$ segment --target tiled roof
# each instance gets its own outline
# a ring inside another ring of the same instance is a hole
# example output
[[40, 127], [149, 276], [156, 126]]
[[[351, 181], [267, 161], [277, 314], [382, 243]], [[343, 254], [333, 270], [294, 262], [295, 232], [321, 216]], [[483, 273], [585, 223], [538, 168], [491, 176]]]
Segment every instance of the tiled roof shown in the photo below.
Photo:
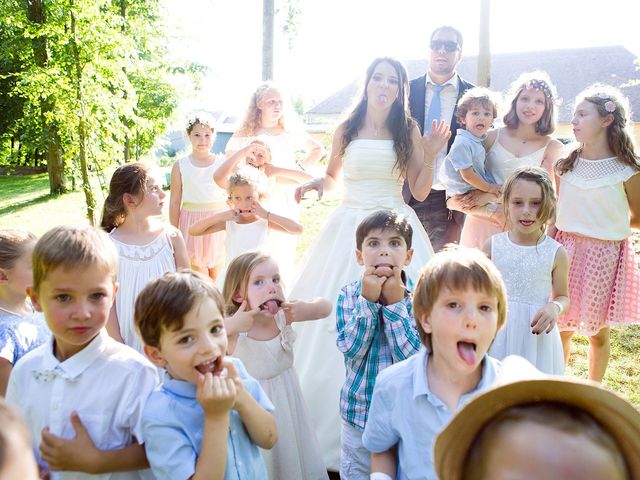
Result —
[[[631, 80], [640, 78], [640, 71], [636, 71], [635, 56], [623, 46], [612, 46], [525, 52], [491, 55], [491, 89], [504, 92], [508, 87], [521, 73], [534, 70], [543, 70], [547, 72], [556, 86], [559, 94], [563, 101], [559, 109], [559, 122], [570, 122], [574, 98], [584, 87], [597, 82], [607, 83], [621, 88], [631, 101], [634, 121], [640, 121], [640, 85], [621, 87]], [[308, 115], [337, 115], [348, 112], [360, 91], [360, 80], [355, 80], [308, 111]], [[462, 77], [470, 81], [476, 81], [477, 56], [463, 58], [458, 67], [458, 71]], [[407, 60], [405, 64], [411, 79], [426, 73], [428, 64], [426, 60]]]

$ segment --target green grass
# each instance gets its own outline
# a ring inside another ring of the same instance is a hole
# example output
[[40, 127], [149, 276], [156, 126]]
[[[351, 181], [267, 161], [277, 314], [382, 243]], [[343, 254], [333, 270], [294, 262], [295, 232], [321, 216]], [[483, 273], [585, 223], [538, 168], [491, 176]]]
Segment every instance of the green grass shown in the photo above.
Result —
[[[52, 197], [48, 195], [48, 180], [46, 174], [20, 176], [0, 176], [0, 228], [26, 228], [40, 235], [53, 226], [65, 223], [86, 223], [86, 209], [82, 193], [78, 191], [63, 195]], [[607, 387], [621, 394], [631, 401], [636, 407], [640, 408], [640, 324], [622, 329], [612, 329], [611, 359], [603, 383]], [[320, 202], [316, 201], [313, 194], [309, 195], [312, 199], [303, 200], [301, 215], [305, 230], [298, 244], [297, 257], [301, 255], [315, 239], [323, 224], [325, 219], [338, 203], [341, 193], [337, 191], [328, 193]], [[583, 378], [587, 377], [588, 363], [587, 359], [588, 341], [584, 336], [575, 336], [573, 340], [573, 351], [567, 371], [567, 375]], [[103, 202], [103, 195], [96, 189], [97, 202]], [[633, 244], [640, 245], [640, 237], [636, 234]]]

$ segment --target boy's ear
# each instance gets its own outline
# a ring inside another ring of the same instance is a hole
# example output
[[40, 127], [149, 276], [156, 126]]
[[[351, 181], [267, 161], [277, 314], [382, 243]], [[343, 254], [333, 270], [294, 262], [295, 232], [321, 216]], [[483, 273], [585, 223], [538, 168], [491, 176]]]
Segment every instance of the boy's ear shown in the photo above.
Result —
[[43, 311], [41, 306], [39, 302], [39, 297], [37, 291], [32, 287], [27, 287], [27, 294], [30, 298], [32, 304], [36, 311], [41, 312]]
[[159, 348], [151, 346], [144, 344], [143, 349], [145, 354], [153, 364], [159, 367], [165, 367], [167, 363], [164, 359], [162, 354]]
[[407, 251], [407, 253], [404, 265], [407, 266], [410, 264], [413, 256], [414, 251], [413, 248], [409, 248]]
[[417, 320], [419, 321], [422, 328], [425, 333], [430, 334], [432, 333], [431, 321], [429, 315], [423, 315]]
[[5, 269], [0, 268], [0, 284], [4, 284], [8, 282], [8, 277], [7, 273]]
[[356, 257], [358, 265], [364, 266], [364, 261], [363, 256], [361, 250], [356, 249], [355, 252]]

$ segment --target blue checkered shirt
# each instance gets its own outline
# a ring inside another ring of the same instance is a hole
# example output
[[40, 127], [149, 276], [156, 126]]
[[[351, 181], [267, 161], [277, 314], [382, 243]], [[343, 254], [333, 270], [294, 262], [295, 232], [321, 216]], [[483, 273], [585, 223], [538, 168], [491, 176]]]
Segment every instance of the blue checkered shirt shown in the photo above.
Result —
[[[337, 346], [344, 356], [346, 378], [340, 394], [340, 410], [342, 418], [357, 430], [363, 431], [367, 421], [368, 412], [377, 375], [384, 369], [411, 356], [419, 350], [421, 345], [412, 312], [411, 294], [409, 293], [399, 302], [391, 305], [383, 305], [366, 300], [361, 294], [361, 279], [342, 288], [338, 298], [336, 310], [337, 336]], [[407, 280], [408, 292], [413, 290], [412, 282]]]

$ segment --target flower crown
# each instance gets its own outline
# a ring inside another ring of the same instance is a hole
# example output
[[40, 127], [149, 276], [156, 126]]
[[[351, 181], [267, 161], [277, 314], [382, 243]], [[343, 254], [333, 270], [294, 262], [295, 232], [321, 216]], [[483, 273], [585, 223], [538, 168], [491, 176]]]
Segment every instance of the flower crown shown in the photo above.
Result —
[[605, 100], [605, 102], [603, 105], [604, 109], [609, 113], [612, 113], [616, 111], [617, 107], [615, 103], [610, 95], [603, 92], [599, 92], [594, 95], [598, 98]]
[[547, 99], [555, 100], [554, 96], [549, 86], [546, 81], [542, 80], [535, 79], [531, 79], [525, 83], [522, 88], [525, 89], [530, 89], [537, 90], [542, 92]]

